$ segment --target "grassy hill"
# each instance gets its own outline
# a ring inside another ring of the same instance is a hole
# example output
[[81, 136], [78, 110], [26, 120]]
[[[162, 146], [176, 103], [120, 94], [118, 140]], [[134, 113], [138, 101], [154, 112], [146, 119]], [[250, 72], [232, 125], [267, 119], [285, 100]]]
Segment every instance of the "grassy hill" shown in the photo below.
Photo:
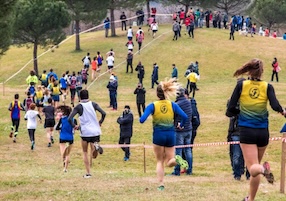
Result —
[[[10, 115], [7, 108], [15, 93], [19, 93], [22, 101], [25, 97], [24, 91], [26, 87], [25, 80], [32, 68], [32, 63], [2, 87], [0, 118], [0, 128], [2, 132], [0, 136], [0, 171], [1, 175], [0, 190], [0, 200], [176, 200], [217, 201], [240, 200], [247, 194], [248, 182], [243, 178], [241, 182], [233, 181], [227, 145], [194, 147], [193, 152], [194, 162], [192, 176], [170, 177], [165, 177], [166, 190], [162, 192], [157, 192], [157, 182], [155, 170], [156, 164], [152, 149], [146, 149], [146, 170], [144, 174], [143, 147], [131, 148], [131, 160], [124, 163], [122, 150], [117, 148], [106, 148], [103, 155], [99, 156], [93, 163], [91, 179], [83, 179], [84, 169], [79, 133], [75, 133], [75, 142], [71, 155], [71, 162], [68, 173], [62, 173], [62, 164], [57, 140], [51, 149], [46, 147], [46, 137], [43, 125], [39, 124], [36, 133], [36, 149], [31, 152], [26, 128], [26, 124], [22, 117], [18, 142], [14, 144], [8, 136], [10, 129]], [[264, 62], [264, 80], [269, 81], [272, 71], [271, 64], [273, 57], [277, 57], [282, 70], [279, 74], [280, 83], [272, 82], [281, 105], [286, 105], [285, 93], [285, 41], [257, 36], [253, 37], [239, 36], [236, 32], [235, 41], [229, 41], [229, 30], [203, 29], [195, 29], [195, 39], [191, 39], [184, 35], [177, 41], [172, 41], [173, 33], [170, 26], [161, 26], [154, 40], [147, 31], [147, 27], [143, 28], [145, 32], [144, 48], [140, 55], [136, 54], [133, 63], [135, 67], [140, 60], [145, 67], [145, 78], [143, 82], [147, 92], [147, 104], [156, 100], [156, 89], [150, 89], [151, 83], [150, 79], [154, 61], [159, 64], [159, 80], [171, 76], [173, 62], [177, 65], [179, 73], [179, 81], [185, 86], [186, 81], [183, 75], [190, 62], [199, 61], [201, 79], [198, 83], [199, 91], [195, 94], [201, 118], [201, 122], [195, 143], [225, 142], [228, 128], [228, 118], [224, 116], [227, 101], [236, 83], [236, 79], [232, 77], [235, 70], [249, 60], [253, 58], [261, 58]], [[53, 52], [49, 52], [39, 58], [39, 71], [53, 69], [59, 76], [67, 70], [78, 71], [82, 68], [81, 58], [88, 52], [93, 56], [98, 50], [104, 55], [112, 47], [115, 52], [115, 72], [119, 79], [118, 98], [118, 111], [115, 112], [106, 107], [110, 104], [106, 86], [110, 77], [108, 73], [103, 74], [89, 87], [90, 99], [98, 103], [107, 113], [106, 119], [102, 126], [101, 144], [117, 144], [119, 135], [119, 125], [115, 122], [126, 104], [130, 105], [135, 117], [132, 144], [152, 144], [152, 123], [151, 118], [142, 125], [138, 123], [138, 115], [136, 109], [136, 98], [133, 93], [138, 81], [136, 72], [132, 74], [125, 74], [126, 64], [124, 63], [127, 53], [127, 48], [125, 44], [127, 40], [125, 32], [118, 31], [118, 37], [110, 38], [105, 38], [103, 32], [94, 32], [81, 35], [81, 52], [74, 51], [74, 38], [70, 39]], [[271, 163], [276, 180], [275, 185], [270, 185], [263, 179], [258, 193], [257, 200], [285, 200], [285, 195], [279, 193], [281, 148], [281, 141], [271, 141], [264, 159]], [[0, 60], [0, 82], [3, 82], [25, 65], [32, 57], [32, 49], [12, 47]], [[281, 137], [279, 131], [285, 120], [269, 108], [270, 129], [271, 137]], [[108, 66], [104, 65], [101, 72], [103, 73]], [[165, 173], [171, 173], [173, 169], [169, 168]], [[56, 140], [59, 135], [55, 132]], [[135, 51], [139, 47], [135, 44]], [[45, 52], [42, 48], [39, 53]]]

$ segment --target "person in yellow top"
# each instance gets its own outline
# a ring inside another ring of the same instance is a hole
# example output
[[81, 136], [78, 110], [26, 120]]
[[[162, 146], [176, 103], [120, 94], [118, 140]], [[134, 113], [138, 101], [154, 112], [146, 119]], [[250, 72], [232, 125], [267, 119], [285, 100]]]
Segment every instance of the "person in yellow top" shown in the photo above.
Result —
[[45, 87], [49, 86], [48, 85], [47, 78], [46, 70], [43, 70], [43, 72], [41, 76], [39, 78], [40, 82], [41, 80], [41, 85]]
[[[171, 79], [167, 81], [161, 81], [157, 88], [157, 94], [158, 100], [148, 105], [143, 114], [139, 119], [140, 123], [144, 123], [147, 119], [150, 114], [153, 118], [153, 148], [157, 161], [157, 165], [156, 169], [159, 182], [158, 190], [164, 190], [164, 162], [169, 168], [178, 164], [183, 168], [188, 168], [188, 163], [184, 160], [178, 155], [175, 156], [175, 126], [179, 129], [183, 129], [184, 122], [186, 121], [188, 117], [182, 109], [175, 103], [167, 99], [171, 96], [175, 96], [178, 90], [180, 85], [174, 81], [177, 79]], [[176, 125], [174, 125], [174, 114], [181, 116], [181, 121]]]
[[38, 112], [41, 113], [42, 113], [42, 111], [43, 105], [42, 100], [44, 96], [43, 92], [42, 87], [41, 85], [38, 85], [37, 90], [35, 93], [34, 97], [35, 99], [36, 105], [38, 109]]
[[35, 85], [38, 83], [38, 77], [36, 75], [34, 70], [32, 70], [31, 69], [30, 74], [26, 79], [26, 82], [29, 86], [32, 81]]
[[51, 89], [51, 93], [54, 104], [54, 107], [57, 108], [58, 106], [59, 100], [60, 102], [60, 97], [61, 91], [57, 81], [55, 81], [52, 88]]
[[195, 72], [192, 70], [191, 71], [187, 76], [186, 78], [189, 80], [190, 84], [190, 91], [189, 93], [193, 92], [192, 98], [193, 97], [194, 99], [196, 88], [197, 88], [196, 83], [199, 79], [199, 75]]

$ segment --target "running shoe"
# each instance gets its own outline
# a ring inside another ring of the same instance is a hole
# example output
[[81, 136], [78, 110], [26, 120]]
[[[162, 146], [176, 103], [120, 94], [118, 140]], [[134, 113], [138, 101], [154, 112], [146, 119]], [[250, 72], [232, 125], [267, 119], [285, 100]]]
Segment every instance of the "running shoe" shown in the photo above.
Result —
[[99, 152], [101, 154], [103, 154], [103, 148], [97, 143], [95, 143], [94, 146], [95, 146], [95, 150]]
[[52, 136], [51, 136], [50, 140], [51, 138], [51, 143], [54, 144], [54, 140]]
[[264, 173], [263, 174], [269, 183], [273, 184], [274, 182], [274, 175], [271, 173], [270, 168], [270, 164], [268, 162], [264, 162], [263, 165], [264, 169]]
[[31, 146], [31, 150], [34, 150], [35, 144], [34, 140], [33, 142], [32, 140]]
[[64, 168], [63, 171], [64, 172], [66, 173], [67, 171], [68, 170]]
[[242, 201], [248, 201], [248, 197], [249, 196], [245, 197]]
[[176, 155], [175, 158], [178, 165], [182, 167], [181, 168], [189, 169], [188, 168], [189, 166], [187, 161], [183, 159], [180, 155]]
[[162, 191], [164, 190], [164, 186], [162, 185], [158, 187], [157, 190]]
[[47, 147], [51, 147], [51, 142], [50, 144], [49, 142]]
[[15, 144], [16, 142], [16, 136], [14, 136], [13, 141]]
[[85, 178], [90, 178], [91, 176], [91, 174], [86, 174], [82, 177]]
[[13, 131], [11, 131], [9, 135], [10, 138], [14, 137], [13, 136]]
[[128, 161], [130, 159], [128, 157], [124, 157], [124, 161]]

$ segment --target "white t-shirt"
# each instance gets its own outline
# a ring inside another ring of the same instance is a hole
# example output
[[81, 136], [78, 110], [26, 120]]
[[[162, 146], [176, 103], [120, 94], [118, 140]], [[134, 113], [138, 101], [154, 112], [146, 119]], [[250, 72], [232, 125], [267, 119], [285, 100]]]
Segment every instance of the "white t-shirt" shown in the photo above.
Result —
[[158, 24], [156, 23], [152, 23], [151, 25], [151, 29], [154, 30], [158, 30]]
[[36, 129], [37, 125], [37, 115], [39, 114], [38, 111], [32, 110], [28, 110], [24, 117], [26, 120], [27, 118], [27, 129]]
[[114, 57], [112, 56], [108, 56], [106, 60], [107, 62], [108, 67], [109, 66], [113, 66], [114, 64]]
[[133, 34], [132, 29], [129, 28], [127, 32], [127, 37], [133, 37]]

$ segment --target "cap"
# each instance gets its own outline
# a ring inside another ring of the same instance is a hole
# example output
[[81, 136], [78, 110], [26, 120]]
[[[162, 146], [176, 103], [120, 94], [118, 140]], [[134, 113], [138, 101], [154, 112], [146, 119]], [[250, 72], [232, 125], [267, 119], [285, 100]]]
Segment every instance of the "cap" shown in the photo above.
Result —
[[129, 105], [125, 105], [124, 109], [125, 108], [130, 110], [130, 106]]

